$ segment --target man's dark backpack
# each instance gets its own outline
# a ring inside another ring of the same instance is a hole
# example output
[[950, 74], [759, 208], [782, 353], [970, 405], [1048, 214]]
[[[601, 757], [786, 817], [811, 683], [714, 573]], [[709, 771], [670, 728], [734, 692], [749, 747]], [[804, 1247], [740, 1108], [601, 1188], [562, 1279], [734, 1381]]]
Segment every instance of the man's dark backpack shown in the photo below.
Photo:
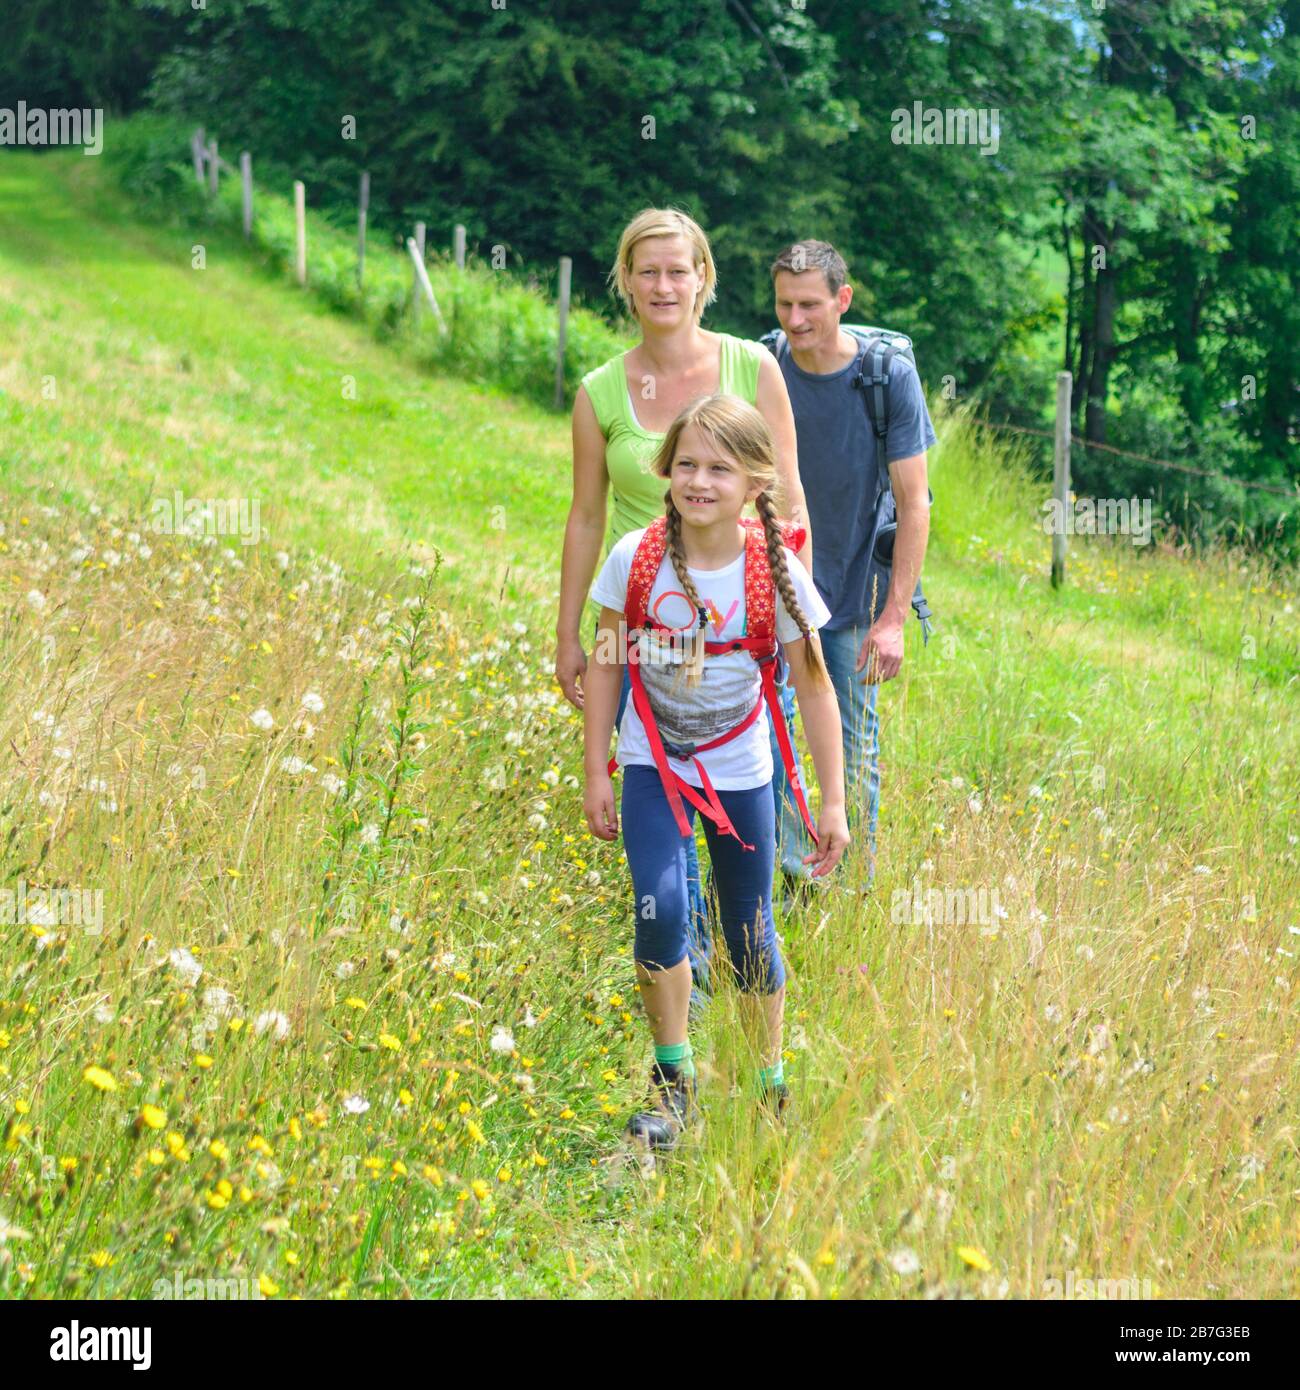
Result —
[[[891, 576], [894, 543], [897, 529], [896, 508], [887, 463], [883, 457], [890, 416], [891, 367], [895, 358], [900, 355], [916, 366], [912, 342], [907, 335], [875, 327], [841, 324], [842, 328], [865, 345], [858, 374], [853, 383], [861, 391], [869, 422], [880, 447], [879, 487], [876, 500], [870, 563], [867, 580], [868, 623], [874, 622], [883, 607]], [[918, 580], [911, 604], [922, 624], [923, 638], [927, 641], [933, 627], [931, 610]], [[784, 332], [777, 328], [759, 340], [779, 359], [787, 341]]]

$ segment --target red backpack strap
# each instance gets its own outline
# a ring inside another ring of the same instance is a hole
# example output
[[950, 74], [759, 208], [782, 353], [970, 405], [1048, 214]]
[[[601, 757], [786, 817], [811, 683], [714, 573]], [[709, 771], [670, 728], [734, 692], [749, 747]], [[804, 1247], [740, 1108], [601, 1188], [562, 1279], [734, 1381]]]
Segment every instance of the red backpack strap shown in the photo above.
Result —
[[625, 619], [630, 633], [644, 624], [652, 588], [666, 551], [666, 517], [660, 516], [648, 526], [634, 554], [629, 573], [625, 603]]
[[767, 550], [765, 533], [761, 523], [746, 519], [745, 589], [746, 635], [756, 645], [750, 649], [756, 660], [760, 659], [760, 653], [766, 646], [775, 652], [775, 592]]

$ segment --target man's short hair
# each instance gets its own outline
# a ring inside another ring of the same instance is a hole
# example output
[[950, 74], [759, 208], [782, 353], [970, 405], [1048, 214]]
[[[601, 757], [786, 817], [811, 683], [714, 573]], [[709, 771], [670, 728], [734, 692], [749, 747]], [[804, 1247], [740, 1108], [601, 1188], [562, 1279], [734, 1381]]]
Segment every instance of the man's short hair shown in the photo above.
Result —
[[781, 252], [771, 266], [770, 271], [773, 282], [778, 273], [783, 271], [797, 274], [812, 270], [821, 270], [831, 294], [836, 294], [842, 286], [848, 282], [848, 270], [843, 258], [830, 243], [810, 239], [796, 242]]

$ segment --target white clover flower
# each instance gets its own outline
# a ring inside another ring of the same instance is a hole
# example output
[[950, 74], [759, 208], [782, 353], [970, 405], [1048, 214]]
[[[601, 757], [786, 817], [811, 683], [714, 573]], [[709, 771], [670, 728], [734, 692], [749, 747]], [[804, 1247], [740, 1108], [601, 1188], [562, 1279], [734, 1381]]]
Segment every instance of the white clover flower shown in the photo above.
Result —
[[914, 1251], [905, 1247], [901, 1247], [890, 1253], [889, 1262], [892, 1269], [901, 1276], [907, 1277], [918, 1273], [921, 1267], [919, 1258]]
[[288, 1036], [290, 1029], [290, 1022], [286, 1015], [278, 1011], [266, 1011], [259, 1014], [254, 1021], [254, 1035], [259, 1036], [271, 1031], [274, 1041], [281, 1041]]
[[280, 764], [281, 770], [293, 776], [305, 772], [316, 772], [315, 766], [296, 756], [289, 756], [282, 759]]
[[260, 708], [253, 712], [249, 717], [254, 726], [264, 731], [270, 731], [274, 726], [274, 719], [268, 709]]
[[320, 786], [327, 794], [336, 796], [346, 789], [346, 781], [332, 772], [327, 772], [320, 778]]
[[33, 589], [28, 592], [26, 596], [26, 602], [34, 611], [42, 611], [47, 605], [46, 597], [39, 590]]
[[1028, 797], [1032, 799], [1041, 799], [1044, 795], [1044, 790], [1040, 785], [1035, 783], [1030, 785], [1027, 792]]
[[515, 1048], [515, 1041], [509, 1030], [499, 1024], [494, 1028], [489, 1045], [492, 1051], [499, 1054], [511, 1054]]
[[301, 698], [301, 707], [311, 714], [321, 714], [324, 709], [324, 702], [321, 696], [313, 691], [307, 691]]
[[358, 1094], [353, 1094], [345, 1099], [342, 1104], [342, 1108], [345, 1114], [354, 1115], [360, 1115], [366, 1113], [370, 1107], [370, 1102]]
[[170, 965], [177, 971], [186, 987], [192, 987], [196, 984], [203, 973], [203, 967], [187, 949], [181, 948], [175, 948], [169, 952], [168, 958]]
[[368, 823], [362, 829], [359, 837], [361, 845], [372, 846], [377, 844], [380, 838], [380, 831], [378, 825], [373, 823]]

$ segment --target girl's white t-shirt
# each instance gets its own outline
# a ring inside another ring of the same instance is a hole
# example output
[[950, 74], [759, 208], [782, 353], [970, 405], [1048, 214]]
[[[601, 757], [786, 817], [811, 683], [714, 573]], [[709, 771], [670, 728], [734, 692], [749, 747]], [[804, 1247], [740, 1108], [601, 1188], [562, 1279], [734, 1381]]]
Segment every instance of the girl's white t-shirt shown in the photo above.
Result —
[[[695, 690], [675, 680], [682, 653], [677, 643], [652, 641], [643, 630], [636, 634], [640, 670], [662, 740], [678, 744], [703, 743], [737, 726], [749, 713], [761, 694], [760, 667], [745, 649], [704, 657], [704, 675]], [[718, 790], [752, 789], [771, 781], [773, 772], [768, 719], [764, 713], [743, 733], [719, 747], [696, 754]], [[707, 641], [725, 641], [745, 636], [744, 550], [735, 561], [719, 570], [688, 570], [708, 617]], [[591, 589], [592, 600], [614, 610], [625, 612], [628, 577], [635, 552], [645, 529], [626, 533], [612, 548]], [[666, 554], [651, 590], [646, 616], [666, 627], [690, 631], [691, 621], [698, 621]], [[629, 694], [619, 732], [617, 754], [619, 766], [654, 764], [646, 733]], [[813, 630], [821, 628], [831, 616], [806, 570], [788, 548], [784, 549], [786, 563], [801, 610]], [[804, 635], [776, 593], [776, 635], [781, 642], [793, 642]], [[703, 785], [692, 761], [668, 757], [668, 766], [690, 785]]]

